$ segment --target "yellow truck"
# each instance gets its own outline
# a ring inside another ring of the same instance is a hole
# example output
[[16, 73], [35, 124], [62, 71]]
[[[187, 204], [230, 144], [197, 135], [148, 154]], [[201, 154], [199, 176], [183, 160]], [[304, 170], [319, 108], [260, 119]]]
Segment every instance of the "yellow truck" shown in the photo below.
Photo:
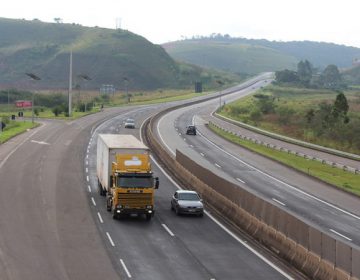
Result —
[[154, 206], [154, 189], [159, 188], [159, 181], [158, 177], [154, 177], [151, 167], [149, 151], [149, 148], [132, 135], [108, 134], [99, 134], [97, 144], [97, 172], [99, 191], [100, 195], [106, 196], [106, 200], [107, 210], [113, 213], [113, 218], [117, 219], [131, 214], [144, 215], [148, 221], [153, 217], [155, 211]]

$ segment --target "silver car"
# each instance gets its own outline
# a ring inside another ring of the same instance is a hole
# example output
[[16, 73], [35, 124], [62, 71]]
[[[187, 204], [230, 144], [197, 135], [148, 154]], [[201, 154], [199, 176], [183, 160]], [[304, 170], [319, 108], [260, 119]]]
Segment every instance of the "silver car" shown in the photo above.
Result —
[[128, 118], [125, 122], [125, 128], [135, 128], [135, 123], [134, 119]]
[[177, 215], [182, 214], [187, 214], [194, 215], [203, 216], [204, 210], [203, 204], [201, 199], [197, 192], [188, 190], [177, 190], [173, 196], [171, 200], [171, 208]]

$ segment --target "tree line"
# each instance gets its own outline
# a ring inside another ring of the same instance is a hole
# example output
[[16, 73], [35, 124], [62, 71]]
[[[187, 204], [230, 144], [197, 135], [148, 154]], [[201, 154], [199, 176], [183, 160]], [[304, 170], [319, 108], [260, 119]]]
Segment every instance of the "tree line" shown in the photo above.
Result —
[[331, 89], [333, 90], [346, 88], [346, 84], [344, 82], [337, 66], [333, 64], [328, 65], [321, 73], [307, 60], [301, 60], [297, 65], [297, 71], [287, 69], [280, 71], [275, 71], [275, 84], [290, 84], [303, 87], [310, 88], [320, 88]]

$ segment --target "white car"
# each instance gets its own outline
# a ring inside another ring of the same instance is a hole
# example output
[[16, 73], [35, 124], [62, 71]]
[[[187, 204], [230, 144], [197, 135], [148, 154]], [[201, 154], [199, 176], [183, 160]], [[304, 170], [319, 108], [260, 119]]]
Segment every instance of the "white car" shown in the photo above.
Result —
[[128, 118], [125, 122], [125, 128], [135, 128], [135, 123], [134, 119]]
[[174, 210], [177, 215], [182, 214], [196, 215], [202, 217], [204, 212], [204, 207], [201, 199], [197, 192], [188, 190], [177, 190], [173, 196], [171, 200], [171, 209]]

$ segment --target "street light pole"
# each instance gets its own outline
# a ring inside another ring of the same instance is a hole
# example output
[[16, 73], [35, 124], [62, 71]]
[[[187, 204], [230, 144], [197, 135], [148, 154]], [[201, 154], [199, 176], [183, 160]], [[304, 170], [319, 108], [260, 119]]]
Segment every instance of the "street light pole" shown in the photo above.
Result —
[[69, 86], [68, 103], [68, 113], [69, 117], [71, 117], [72, 111], [72, 50], [70, 50], [70, 61], [69, 78]]
[[[26, 75], [32, 79], [32, 80], [37, 81], [41, 80], [41, 78], [36, 75], [32, 73], [25, 73]], [[32, 108], [32, 123], [34, 123], [34, 92], [32, 92], [32, 106], [31, 104]]]

